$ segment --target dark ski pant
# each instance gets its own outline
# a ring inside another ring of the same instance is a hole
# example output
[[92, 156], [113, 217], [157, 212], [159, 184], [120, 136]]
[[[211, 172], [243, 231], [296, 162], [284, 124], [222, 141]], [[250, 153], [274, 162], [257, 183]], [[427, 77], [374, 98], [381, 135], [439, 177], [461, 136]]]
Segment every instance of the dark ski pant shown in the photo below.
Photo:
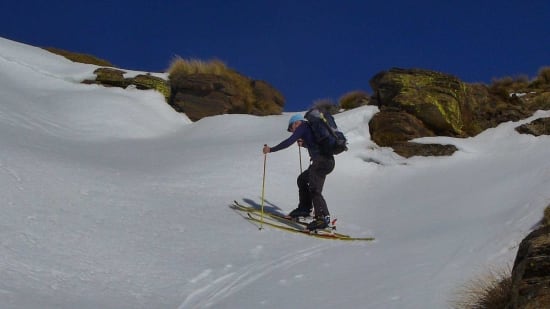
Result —
[[320, 156], [312, 160], [312, 162], [308, 169], [307, 169], [298, 176], [297, 181], [299, 192], [299, 204], [298, 208], [306, 210], [311, 210], [312, 204], [315, 211], [315, 217], [322, 217], [330, 215], [326, 202], [322, 194], [323, 187], [325, 182], [326, 176], [333, 171], [335, 164], [334, 158], [330, 157]]

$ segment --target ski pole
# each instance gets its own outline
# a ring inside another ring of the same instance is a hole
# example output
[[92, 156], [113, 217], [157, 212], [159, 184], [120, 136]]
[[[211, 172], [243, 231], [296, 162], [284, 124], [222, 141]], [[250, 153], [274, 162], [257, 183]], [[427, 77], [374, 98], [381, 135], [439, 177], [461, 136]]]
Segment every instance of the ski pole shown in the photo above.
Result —
[[[264, 154], [263, 173], [262, 189], [261, 200], [261, 214], [260, 218], [261, 218], [260, 222], [260, 226], [259, 229], [261, 230], [263, 229], [263, 225], [264, 207], [264, 202], [265, 186], [266, 170], [266, 166], [267, 154]], [[266, 146], [268, 145], [263, 145]]]
[[301, 148], [299, 144], [298, 143], [299, 157], [300, 173], [301, 174], [303, 172], [302, 167], [302, 163]]

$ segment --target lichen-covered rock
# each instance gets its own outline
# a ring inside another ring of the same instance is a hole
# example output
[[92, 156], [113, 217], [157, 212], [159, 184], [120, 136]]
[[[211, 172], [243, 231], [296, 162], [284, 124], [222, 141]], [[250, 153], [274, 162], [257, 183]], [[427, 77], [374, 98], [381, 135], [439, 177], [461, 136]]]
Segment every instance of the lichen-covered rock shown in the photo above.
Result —
[[100, 84], [106, 86], [110, 86], [126, 88], [130, 83], [123, 77], [126, 72], [118, 69], [110, 68], [98, 68], [93, 72], [96, 76], [95, 83]]
[[150, 89], [158, 91], [164, 96], [167, 102], [170, 97], [170, 87], [167, 80], [148, 74], [140, 74], [133, 78], [124, 78], [125, 71], [113, 68], [98, 68], [93, 72], [96, 76], [96, 80], [86, 80], [82, 83], [91, 84], [99, 84], [104, 86], [125, 88], [132, 85], [139, 89], [146, 90]]
[[[531, 115], [536, 109], [550, 107], [550, 96], [546, 96], [545, 90], [533, 91], [518, 94], [480, 84], [467, 84], [452, 75], [421, 69], [405, 69], [394, 68], [377, 74], [369, 81], [374, 92], [370, 103], [378, 106], [381, 110], [370, 122], [371, 135], [376, 143], [382, 146], [390, 146], [403, 152], [403, 143], [417, 137], [430, 136], [442, 136], [465, 137], [474, 136], [487, 129], [508, 121], [517, 121]], [[536, 124], [520, 128], [526, 132], [535, 129]], [[533, 133], [539, 132], [542, 128], [537, 128]], [[407, 145], [407, 149], [416, 149]], [[443, 147], [445, 153], [450, 150]]]
[[393, 68], [393, 69], [379, 73], [372, 78], [370, 83], [374, 91], [375, 100], [379, 106], [393, 108], [404, 111], [414, 116], [423, 122], [425, 126], [438, 135], [466, 136], [464, 114], [468, 112], [468, 108], [464, 106], [466, 91], [465, 85], [457, 78], [450, 75], [432, 71], [417, 69], [403, 69]]
[[168, 101], [171, 95], [170, 86], [167, 80], [148, 74], [140, 74], [130, 80], [131, 84], [135, 85], [139, 89], [153, 89], [158, 91], [164, 96], [166, 101]]

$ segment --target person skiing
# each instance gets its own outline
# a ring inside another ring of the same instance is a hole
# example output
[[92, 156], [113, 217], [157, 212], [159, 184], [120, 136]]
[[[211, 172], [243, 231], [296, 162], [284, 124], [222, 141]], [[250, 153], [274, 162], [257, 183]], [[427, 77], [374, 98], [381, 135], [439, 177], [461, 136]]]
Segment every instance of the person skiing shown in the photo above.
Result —
[[297, 181], [299, 192], [299, 202], [298, 207], [288, 214], [290, 217], [295, 218], [309, 216], [313, 205], [315, 216], [314, 220], [308, 224], [307, 229], [311, 231], [329, 227], [330, 221], [330, 214], [325, 200], [322, 194], [323, 187], [325, 182], [326, 176], [333, 171], [335, 164], [334, 155], [322, 153], [315, 139], [312, 129], [307, 121], [299, 114], [294, 114], [289, 120], [287, 131], [293, 134], [272, 148], [264, 144], [263, 153], [266, 154], [282, 150], [287, 148], [296, 142], [301, 146], [307, 148], [310, 158], [310, 166], [298, 176]]

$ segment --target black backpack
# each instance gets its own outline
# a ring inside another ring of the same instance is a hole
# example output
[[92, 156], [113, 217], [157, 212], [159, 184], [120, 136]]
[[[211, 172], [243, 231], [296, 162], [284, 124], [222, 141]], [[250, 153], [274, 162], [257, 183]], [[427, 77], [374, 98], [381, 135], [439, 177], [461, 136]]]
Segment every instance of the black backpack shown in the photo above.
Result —
[[314, 107], [307, 112], [304, 117], [308, 122], [312, 129], [315, 138], [320, 148], [321, 153], [329, 155], [336, 155], [348, 150], [347, 145], [347, 140], [342, 132], [338, 130], [337, 126], [333, 117], [327, 110], [323, 110], [317, 107]]

